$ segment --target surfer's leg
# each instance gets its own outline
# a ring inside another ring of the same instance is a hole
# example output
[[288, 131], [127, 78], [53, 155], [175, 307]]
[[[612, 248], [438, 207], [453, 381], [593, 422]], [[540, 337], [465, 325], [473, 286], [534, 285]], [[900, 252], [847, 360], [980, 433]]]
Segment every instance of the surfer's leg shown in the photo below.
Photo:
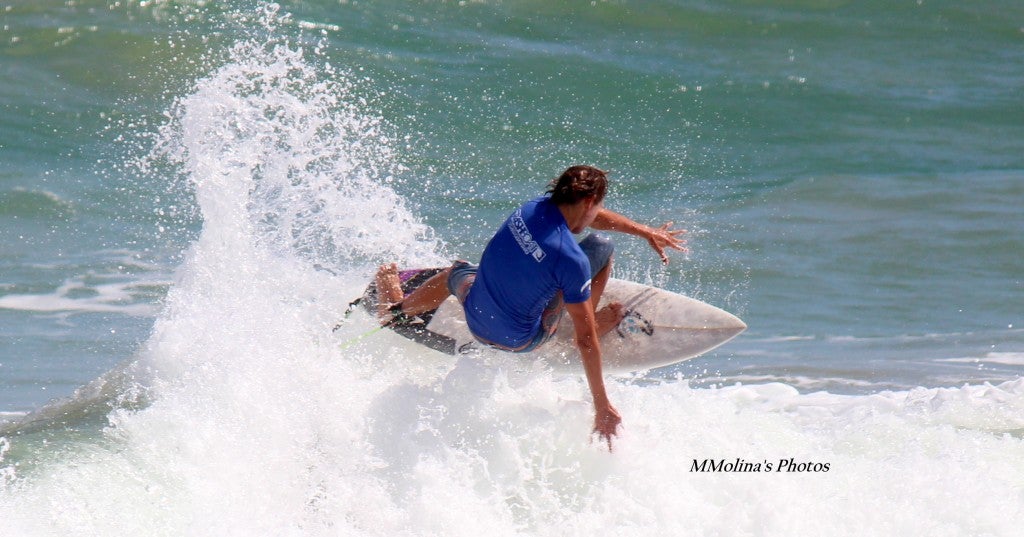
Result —
[[401, 311], [407, 315], [414, 316], [437, 309], [450, 294], [447, 285], [448, 276], [451, 269], [450, 267], [437, 273], [421, 285], [401, 302]]
[[612, 271], [612, 258], [610, 257], [605, 266], [592, 277], [591, 284], [591, 296], [590, 301], [593, 306], [595, 311], [597, 311], [598, 306]]
[[376, 275], [375, 280], [378, 296], [377, 312], [379, 317], [383, 318], [389, 315], [389, 308], [401, 302], [403, 298], [403, 292], [401, 288], [401, 282], [399, 277], [397, 264], [393, 263], [380, 266]]
[[614, 329], [622, 320], [625, 316], [625, 309], [622, 304], [618, 302], [614, 302], [607, 304], [604, 308], [597, 310], [603, 292], [610, 277], [612, 266], [612, 260], [609, 258], [607, 265], [592, 279], [591, 290], [591, 303], [596, 311], [595, 316], [598, 338]]
[[601, 234], [593, 233], [580, 242], [580, 247], [590, 261], [592, 274], [591, 285], [591, 303], [596, 313], [597, 331], [599, 337], [614, 329], [625, 316], [625, 310], [621, 303], [611, 303], [598, 310], [602, 296], [612, 272], [614, 245], [610, 239]]
[[465, 304], [468, 294], [475, 282], [478, 266], [467, 262], [463, 260], [458, 260], [453, 263], [449, 270], [447, 285], [450, 294], [456, 297], [461, 304]]
[[[378, 276], [377, 286], [382, 297], [398, 298], [386, 306], [381, 314], [381, 318], [399, 313], [412, 317], [431, 311], [436, 310], [452, 292], [450, 286], [449, 277], [453, 269], [465, 270], [470, 267], [470, 273], [475, 274], [475, 267], [462, 261], [457, 261], [450, 267], [444, 269], [432, 276], [403, 299], [403, 295], [397, 274], [396, 266], [394, 280], [388, 276], [380, 277], [387, 266], [382, 266]], [[472, 283], [473, 278], [469, 278], [465, 282], [460, 300], [464, 300], [469, 287]], [[385, 295], [384, 293], [395, 293]]]

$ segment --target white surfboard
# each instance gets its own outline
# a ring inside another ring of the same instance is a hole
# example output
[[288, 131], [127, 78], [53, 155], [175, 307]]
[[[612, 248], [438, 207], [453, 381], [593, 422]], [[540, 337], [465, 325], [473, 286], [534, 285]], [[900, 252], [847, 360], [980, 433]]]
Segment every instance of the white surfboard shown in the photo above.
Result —
[[[745, 322], [726, 311], [680, 294], [633, 282], [612, 278], [605, 288], [602, 303], [621, 302], [627, 314], [617, 327], [601, 338], [603, 370], [607, 373], [625, 373], [667, 366], [701, 355], [727, 342], [746, 329]], [[473, 338], [467, 327], [462, 308], [455, 297], [449, 297], [437, 310], [421, 316], [422, 322], [391, 326], [392, 330], [424, 345], [449, 354], [467, 353], [486, 347]], [[554, 339], [529, 355], [543, 359], [557, 369], [583, 369], [574, 342], [574, 331], [567, 313], [562, 319]], [[440, 269], [427, 269], [403, 273], [403, 290], [408, 293]], [[361, 302], [370, 312], [375, 311], [376, 291], [372, 284]]]

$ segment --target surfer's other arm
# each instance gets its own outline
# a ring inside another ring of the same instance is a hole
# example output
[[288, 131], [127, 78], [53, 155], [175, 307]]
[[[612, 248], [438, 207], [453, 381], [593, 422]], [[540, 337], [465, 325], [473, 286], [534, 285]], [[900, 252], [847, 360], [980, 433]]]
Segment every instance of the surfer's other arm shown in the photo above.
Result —
[[594, 229], [606, 231], [615, 231], [633, 235], [645, 239], [658, 254], [664, 264], [668, 263], [669, 259], [665, 252], [666, 247], [686, 252], [686, 240], [679, 237], [687, 230], [672, 230], [673, 222], [668, 222], [658, 228], [640, 224], [623, 215], [602, 207], [598, 213], [590, 227]]
[[594, 431], [608, 443], [609, 449], [612, 449], [612, 437], [616, 435], [621, 418], [617, 410], [611, 405], [606, 392], [602, 370], [602, 361], [596, 317], [590, 300], [585, 302], [565, 304], [573, 323], [576, 341], [592, 396], [595, 410]]

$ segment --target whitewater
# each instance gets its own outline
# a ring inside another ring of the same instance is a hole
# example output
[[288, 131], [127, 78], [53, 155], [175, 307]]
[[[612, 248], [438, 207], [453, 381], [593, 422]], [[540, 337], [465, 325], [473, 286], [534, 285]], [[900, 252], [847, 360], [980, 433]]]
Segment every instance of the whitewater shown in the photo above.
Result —
[[177, 268], [148, 340], [132, 359], [62, 400], [0, 425], [0, 536], [192, 535], [569, 536], [603, 533], [625, 536], [860, 535], [943, 536], [1018, 535], [1024, 524], [1024, 380], [844, 396], [772, 382], [695, 387], [685, 375], [610, 379], [608, 391], [625, 420], [612, 452], [589, 436], [592, 411], [585, 381], [510, 355], [440, 356], [384, 331], [371, 334], [375, 321], [356, 315], [334, 330], [351, 298], [359, 296], [377, 264], [393, 260], [406, 267], [445, 264], [450, 250], [394, 188], [400, 174], [393, 154], [408, 142], [368, 106], [374, 99], [356, 74], [324, 63], [315, 46], [281, 39], [237, 43], [223, 64], [172, 105], [148, 155], [138, 163], [139, 174], [171, 173], [192, 196], [203, 225]]

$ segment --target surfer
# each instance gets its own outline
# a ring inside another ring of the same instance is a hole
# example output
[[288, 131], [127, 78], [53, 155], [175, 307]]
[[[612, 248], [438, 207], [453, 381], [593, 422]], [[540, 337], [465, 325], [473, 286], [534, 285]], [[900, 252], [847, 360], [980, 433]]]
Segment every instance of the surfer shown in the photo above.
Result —
[[597, 311], [601, 295], [611, 275], [613, 243], [601, 234], [590, 234], [578, 244], [572, 235], [588, 229], [622, 232], [644, 238], [667, 265], [666, 248], [684, 250], [683, 230], [672, 230], [672, 221], [658, 228], [643, 225], [602, 206], [608, 186], [606, 173], [595, 166], [571, 166], [549, 185], [547, 195], [531, 200], [512, 213], [486, 246], [478, 266], [458, 260], [403, 298], [396, 264], [381, 265], [376, 278], [380, 316], [387, 322], [399, 322], [438, 308], [449, 294], [455, 295], [463, 306], [468, 327], [477, 341], [508, 352], [530, 352], [551, 339], [564, 312], [568, 310], [595, 407], [594, 431], [610, 445], [622, 418], [607, 397], [602, 373], [600, 337], [614, 328], [624, 317], [623, 305], [614, 302]]

